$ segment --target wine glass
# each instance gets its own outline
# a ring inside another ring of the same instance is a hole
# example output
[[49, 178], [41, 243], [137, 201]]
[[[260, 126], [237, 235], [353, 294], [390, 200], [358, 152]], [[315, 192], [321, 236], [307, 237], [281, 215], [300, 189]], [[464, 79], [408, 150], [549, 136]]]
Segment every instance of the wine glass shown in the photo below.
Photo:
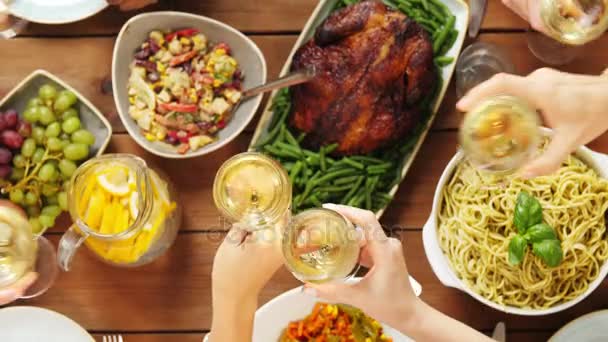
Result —
[[600, 37], [608, 28], [608, 0], [540, 0], [540, 13], [546, 35], [530, 29], [526, 36], [529, 48], [534, 55], [542, 61], [551, 65], [561, 65], [569, 63], [578, 57], [583, 51], [583, 45]]
[[499, 47], [493, 44], [482, 42], [477, 42], [464, 49], [459, 58], [456, 67], [456, 90], [458, 98], [464, 96], [469, 90], [492, 77], [494, 75], [500, 73], [515, 73], [515, 68], [508, 55]]
[[293, 217], [283, 233], [282, 248], [286, 266], [296, 278], [304, 282], [320, 283], [324, 282], [346, 280], [355, 274], [359, 267], [358, 263], [360, 252], [359, 234], [354, 225], [339, 213], [328, 209], [318, 208], [304, 211]]
[[248, 229], [255, 230], [270, 228], [276, 225], [285, 226], [289, 220], [292, 200], [292, 192], [291, 183], [286, 171], [279, 163], [264, 154], [255, 152], [246, 152], [234, 156], [225, 162], [218, 171], [214, 180], [213, 195], [216, 206], [224, 216], [233, 222], [238, 222]]

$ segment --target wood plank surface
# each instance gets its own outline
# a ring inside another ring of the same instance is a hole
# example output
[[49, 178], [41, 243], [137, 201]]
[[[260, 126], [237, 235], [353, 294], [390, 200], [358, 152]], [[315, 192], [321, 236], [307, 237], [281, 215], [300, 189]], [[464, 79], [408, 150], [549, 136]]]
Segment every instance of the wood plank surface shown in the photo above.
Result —
[[[223, 237], [222, 233], [190, 233], [179, 235], [175, 244], [168, 253], [152, 264], [134, 269], [123, 269], [105, 265], [92, 256], [89, 251], [83, 250], [76, 256], [72, 271], [61, 274], [55, 286], [40, 298], [16, 303], [16, 304], [46, 307], [71, 317], [88, 330], [105, 331], [146, 332], [205, 331], [209, 329], [211, 316], [210, 293], [211, 282], [210, 278], [213, 256]], [[585, 313], [604, 308], [608, 305], [608, 283], [604, 282], [587, 300], [563, 313], [540, 317], [525, 317], [505, 314], [480, 304], [463, 292], [443, 286], [435, 277], [424, 254], [420, 231], [401, 231], [394, 234], [404, 243], [404, 251], [410, 272], [423, 286], [422, 298], [437, 309], [480, 330], [491, 330], [498, 321], [504, 321], [510, 329], [550, 331]], [[287, 290], [301, 285], [286, 269], [282, 268], [273, 278], [262, 292], [260, 304]], [[57, 244], [58, 235], [51, 235], [50, 240]]]

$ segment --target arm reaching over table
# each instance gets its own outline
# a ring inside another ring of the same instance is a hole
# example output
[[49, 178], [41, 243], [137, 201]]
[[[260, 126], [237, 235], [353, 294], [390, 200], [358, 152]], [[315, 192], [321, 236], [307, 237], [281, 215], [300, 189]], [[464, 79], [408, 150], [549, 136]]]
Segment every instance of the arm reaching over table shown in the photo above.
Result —
[[345, 206], [327, 204], [323, 206], [341, 213], [357, 226], [361, 227], [365, 233], [365, 244], [363, 248], [360, 263], [371, 269], [360, 282], [353, 284], [306, 284], [305, 293], [331, 301], [348, 304], [359, 308], [372, 317], [386, 323], [417, 341], [491, 341], [489, 338], [460, 322], [447, 316], [431, 307], [416, 296], [408, 280], [409, 276], [403, 253], [403, 249], [400, 241], [386, 236], [375, 216], [372, 212]]
[[543, 154], [524, 167], [522, 173], [524, 177], [531, 178], [552, 173], [560, 167], [562, 161], [566, 159], [568, 155], [581, 145], [587, 144], [608, 130], [608, 123], [606, 109], [608, 105], [608, 77], [570, 74], [550, 69], [544, 68], [535, 71], [526, 77], [504, 74], [497, 75], [473, 89], [457, 103], [458, 109], [464, 112], [472, 110], [475, 106], [488, 97], [507, 94], [519, 97], [525, 100], [534, 108], [540, 111], [546, 125], [554, 130], [553, 139]]
[[107, 2], [111, 5], [115, 5], [119, 6], [122, 11], [129, 11], [138, 9], [146, 6], [152, 4], [157, 3], [157, 0], [107, 0]]
[[217, 251], [214, 261], [212, 275], [212, 295], [213, 319], [209, 340], [213, 342], [232, 341], [251, 341], [252, 335], [254, 315], [258, 305], [258, 296], [261, 290], [283, 263], [282, 255], [278, 244], [280, 239], [276, 232], [271, 230], [265, 230], [248, 233], [238, 227], [233, 227], [229, 232]]

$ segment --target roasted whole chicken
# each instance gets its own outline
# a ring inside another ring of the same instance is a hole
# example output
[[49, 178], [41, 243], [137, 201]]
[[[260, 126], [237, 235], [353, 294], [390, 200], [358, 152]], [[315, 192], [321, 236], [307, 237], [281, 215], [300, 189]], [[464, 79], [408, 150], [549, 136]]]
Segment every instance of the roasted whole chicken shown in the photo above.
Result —
[[325, 20], [316, 31], [314, 38], [297, 50], [293, 59], [292, 70], [315, 68], [318, 77], [311, 81], [292, 88], [292, 112], [290, 118], [291, 126], [307, 134], [304, 143], [307, 147], [315, 148], [332, 143], [338, 143], [335, 155], [365, 154], [398, 142], [406, 136], [420, 119], [419, 103], [433, 90], [435, 80], [432, 42], [423, 28], [400, 12], [391, 9], [378, 1], [364, 1], [336, 11]]

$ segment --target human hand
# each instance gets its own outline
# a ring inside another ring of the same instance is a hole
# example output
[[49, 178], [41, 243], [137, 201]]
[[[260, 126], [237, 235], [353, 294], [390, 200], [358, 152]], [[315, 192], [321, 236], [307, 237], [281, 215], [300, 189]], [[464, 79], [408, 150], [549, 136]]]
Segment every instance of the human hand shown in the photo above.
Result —
[[409, 276], [403, 253], [401, 241], [386, 236], [373, 212], [341, 205], [325, 204], [324, 207], [342, 214], [355, 225], [363, 229], [365, 239], [361, 254], [360, 263], [370, 269], [360, 282], [352, 284], [338, 283], [316, 284], [306, 284], [304, 292], [322, 299], [351, 305], [361, 309], [371, 316], [394, 327], [400, 326], [414, 316], [421, 301], [416, 297], [409, 280]]
[[529, 23], [534, 30], [545, 33], [547, 32], [543, 21], [541, 17], [540, 12], [541, 1], [537, 0], [502, 0], [503, 4], [509, 8]]
[[112, 5], [116, 5], [119, 6], [122, 11], [129, 11], [141, 8], [151, 4], [157, 3], [157, 0], [107, 0], [108, 4]]
[[228, 233], [225, 239], [218, 249], [214, 261], [212, 273], [212, 284], [214, 296], [228, 297], [238, 299], [256, 297], [267, 282], [283, 263], [283, 259], [279, 244], [281, 238], [275, 230], [263, 230], [248, 232], [235, 225]]
[[560, 167], [562, 161], [579, 146], [586, 144], [595, 139], [608, 129], [608, 122], [605, 110], [608, 106], [608, 77], [569, 74], [546, 68], [535, 71], [526, 77], [504, 74], [497, 75], [473, 89], [457, 103], [457, 107], [460, 111], [467, 112], [471, 110], [482, 101], [490, 97], [498, 95], [511, 95], [519, 97], [525, 100], [536, 109], [540, 110], [546, 124], [554, 130], [554, 134], [550, 143], [544, 153], [526, 165], [522, 170], [522, 175], [527, 178], [531, 178], [552, 173]]
[[0, 290], [0, 305], [5, 305], [10, 303], [20, 298], [24, 295], [26, 290], [35, 282], [38, 276], [36, 272], [29, 272], [21, 278], [16, 282], [9, 286]]

